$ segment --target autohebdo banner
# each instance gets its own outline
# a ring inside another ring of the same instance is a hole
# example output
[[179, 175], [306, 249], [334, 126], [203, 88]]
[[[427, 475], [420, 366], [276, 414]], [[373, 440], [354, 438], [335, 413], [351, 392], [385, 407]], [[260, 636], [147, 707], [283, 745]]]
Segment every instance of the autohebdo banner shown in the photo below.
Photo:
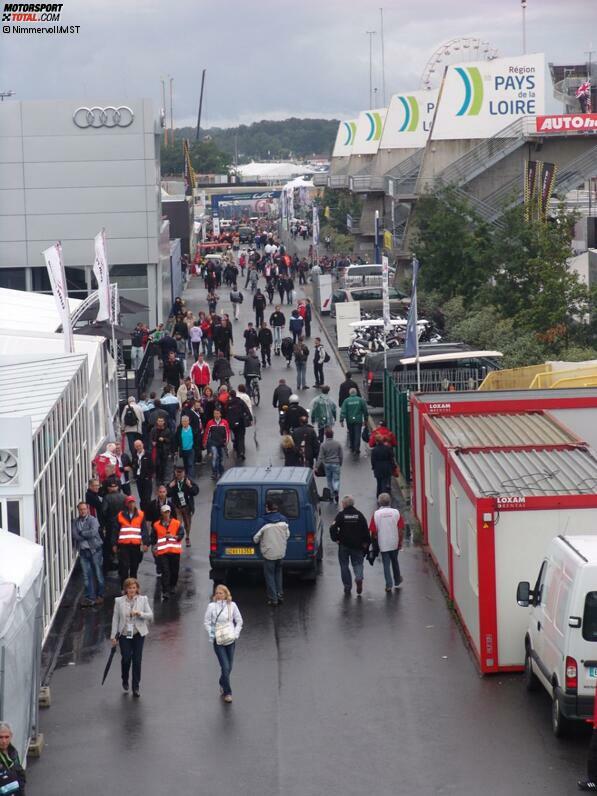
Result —
[[361, 155], [377, 153], [380, 143], [388, 108], [381, 108], [361, 112], [358, 119], [355, 137], [352, 149], [352, 154], [357, 154]]
[[332, 157], [346, 157], [351, 155], [357, 126], [357, 118], [352, 120], [340, 121], [338, 129], [336, 139], [332, 155]]
[[431, 128], [437, 100], [438, 91], [433, 89], [428, 91], [418, 91], [401, 94], [396, 94], [391, 97], [380, 143], [379, 148], [386, 149], [423, 148], [426, 144]]
[[545, 58], [542, 53], [452, 65], [447, 67], [441, 89], [431, 137], [436, 140], [490, 138], [521, 117], [543, 115], [545, 111]]
[[545, 134], [557, 134], [573, 132], [584, 132], [589, 131], [597, 133], [597, 113], [588, 113], [584, 114], [566, 114], [537, 116], [536, 121], [536, 131]]

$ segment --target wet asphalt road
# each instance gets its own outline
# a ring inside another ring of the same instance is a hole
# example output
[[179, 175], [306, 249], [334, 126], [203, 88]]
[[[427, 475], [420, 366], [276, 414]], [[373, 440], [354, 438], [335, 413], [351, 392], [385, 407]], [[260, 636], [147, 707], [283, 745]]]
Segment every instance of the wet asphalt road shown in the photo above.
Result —
[[[130, 796], [158, 796], [162, 794], [204, 794], [264, 796], [398, 796], [437, 794], [515, 796], [535, 792], [557, 796], [576, 793], [575, 780], [583, 772], [588, 736], [582, 729], [570, 740], [558, 741], [551, 736], [548, 698], [542, 693], [526, 695], [519, 676], [480, 678], [423, 551], [409, 545], [400, 555], [405, 584], [401, 592], [385, 595], [380, 561], [366, 567], [364, 596], [344, 598], [334, 544], [326, 537], [323, 570], [315, 586], [288, 578], [284, 607], [267, 609], [261, 577], [237, 577], [230, 585], [246, 624], [237, 647], [232, 682], [234, 704], [226, 705], [219, 699], [217, 662], [203, 626], [203, 614], [211, 592], [207, 558], [212, 483], [204, 464], [199, 481], [201, 489], [193, 529], [193, 547], [183, 552], [178, 597], [165, 604], [159, 602], [153, 564], [147, 555], [140, 572], [143, 589], [154, 601], [155, 621], [145, 645], [140, 701], [120, 693], [118, 658], [104, 687], [99, 686], [107, 653], [112, 600], [103, 608], [76, 612], [51, 682], [53, 706], [40, 714], [46, 745], [42, 758], [28, 766], [28, 795], [61, 796], [123, 792]], [[247, 432], [247, 465], [279, 462], [279, 438], [270, 396], [279, 377], [295, 375], [275, 358], [273, 369], [265, 371], [256, 430]], [[342, 471], [341, 493], [351, 493], [367, 517], [375, 506], [375, 488], [367, 456], [353, 462], [349, 456]], [[326, 367], [326, 378], [336, 399], [341, 373], [334, 359]], [[185, 295], [193, 310], [203, 308], [205, 291], [194, 286]], [[252, 314], [246, 300], [236, 329], [241, 332]], [[322, 504], [327, 528], [336, 508]], [[300, 395], [303, 403], [315, 395], [313, 388]], [[117, 584], [113, 579], [108, 589], [115, 596]]]

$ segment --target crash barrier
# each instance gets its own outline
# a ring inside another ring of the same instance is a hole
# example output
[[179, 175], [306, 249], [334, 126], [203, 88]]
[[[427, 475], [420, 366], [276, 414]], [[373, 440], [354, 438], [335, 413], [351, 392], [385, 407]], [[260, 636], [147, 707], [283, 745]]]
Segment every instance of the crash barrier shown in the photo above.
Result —
[[421, 368], [419, 377], [414, 366], [402, 370], [396, 370], [389, 374], [399, 391], [408, 392], [414, 391], [425, 392], [469, 391], [479, 389], [486, 371], [484, 368]]
[[506, 369], [489, 373], [478, 389], [482, 391], [518, 389], [573, 388], [574, 387], [597, 386], [597, 360], [582, 362], [549, 362], [520, 368]]
[[141, 393], [146, 392], [154, 377], [154, 368], [155, 356], [157, 353], [157, 347], [154, 343], [148, 342], [145, 349], [142, 360], [139, 367], [135, 372], [135, 391], [137, 399], [140, 399]]
[[411, 479], [410, 452], [410, 432], [408, 398], [408, 393], [399, 389], [391, 374], [384, 370], [383, 395], [384, 416], [388, 428], [396, 435], [397, 445], [394, 451], [396, 461], [402, 475], [408, 483]]

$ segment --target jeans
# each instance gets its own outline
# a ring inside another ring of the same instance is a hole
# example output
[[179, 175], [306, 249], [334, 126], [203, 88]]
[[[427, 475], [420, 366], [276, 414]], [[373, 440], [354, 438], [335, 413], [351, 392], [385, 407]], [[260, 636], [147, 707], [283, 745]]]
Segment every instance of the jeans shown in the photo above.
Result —
[[128, 431], [125, 435], [128, 443], [130, 455], [133, 456], [135, 451], [134, 446], [135, 441], [142, 439], [142, 435], [135, 431]]
[[219, 679], [219, 684], [223, 691], [224, 696], [231, 694], [230, 675], [232, 670], [235, 648], [235, 642], [229, 645], [219, 645], [214, 641], [214, 650], [221, 668], [221, 675]]
[[[101, 548], [92, 553], [88, 550], [84, 550], [80, 551], [80, 560], [82, 569], [85, 588], [85, 595], [87, 599], [92, 601], [99, 597], [103, 597], [104, 593], [103, 558], [103, 552]], [[95, 587], [97, 580], [97, 591]]]
[[218, 477], [222, 475], [224, 471], [223, 460], [224, 452], [224, 448], [212, 445], [210, 448], [210, 451], [212, 455], [212, 472], [214, 476]]
[[314, 363], [313, 366], [315, 381], [316, 386], [320, 386], [324, 384], [323, 362]]
[[261, 346], [261, 356], [262, 366], [265, 367], [267, 363], [271, 367], [271, 347], [267, 346]]
[[177, 584], [179, 575], [180, 561], [181, 556], [176, 553], [168, 553], [157, 556], [157, 560], [161, 575], [161, 583], [163, 595], [174, 590]]
[[138, 691], [140, 685], [142, 657], [144, 642], [144, 637], [137, 633], [131, 640], [121, 635], [119, 638], [119, 643], [122, 657], [121, 664], [122, 679], [123, 683], [128, 685], [130, 668], [132, 662], [132, 687], [133, 691]]
[[233, 302], [233, 316], [235, 320], [239, 320], [240, 303], [238, 302]]
[[328, 487], [333, 497], [334, 496], [339, 493], [340, 479], [341, 465], [337, 464], [324, 464], [325, 473]]
[[363, 580], [363, 573], [364, 551], [352, 549], [340, 544], [338, 550], [338, 558], [340, 566], [341, 578], [344, 586], [347, 590], [352, 588], [352, 580], [349, 563], [352, 565], [356, 582]]
[[[399, 550], [390, 550], [392, 551], [381, 552], [386, 588], [392, 588], [392, 585], [399, 585], [401, 578], [398, 556]], [[392, 573], [394, 582], [392, 584]]]
[[352, 452], [360, 452], [361, 437], [362, 423], [347, 423], [348, 432], [350, 448]]
[[306, 362], [295, 362], [296, 369], [297, 375], [297, 391], [306, 386]]
[[139, 346], [131, 346], [131, 369], [137, 370], [139, 367], [143, 358], [143, 347]]
[[195, 452], [194, 448], [187, 450], [181, 450], [180, 452], [188, 478], [192, 479], [194, 476]]
[[191, 341], [193, 357], [194, 361], [196, 361], [198, 356], [201, 343], [201, 341], [196, 341], [198, 342]]
[[263, 563], [264, 575], [268, 599], [277, 604], [279, 598], [283, 595], [283, 559], [272, 560], [264, 559]]
[[233, 444], [233, 448], [238, 457], [245, 458], [245, 437], [246, 429], [242, 421], [239, 426], [232, 429]]
[[380, 494], [384, 492], [391, 494], [391, 475], [384, 475], [382, 476], [375, 476], [377, 484], [376, 496], [379, 497]]
[[272, 328], [273, 334], [274, 350], [279, 351], [282, 339], [282, 326], [273, 326]]

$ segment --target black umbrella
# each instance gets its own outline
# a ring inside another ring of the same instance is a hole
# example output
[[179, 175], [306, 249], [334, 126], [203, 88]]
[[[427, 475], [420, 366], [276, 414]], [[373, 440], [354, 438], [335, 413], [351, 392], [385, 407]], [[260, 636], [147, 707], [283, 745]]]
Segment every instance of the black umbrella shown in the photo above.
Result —
[[[119, 300], [120, 310], [120, 314], [135, 314], [147, 311], [149, 307], [137, 301], [120, 296]], [[97, 315], [98, 309], [98, 303], [99, 299], [97, 299], [79, 316], [78, 320], [85, 321], [93, 321]]]
[[112, 662], [117, 650], [117, 645], [114, 645], [111, 649], [104, 671], [102, 680], [101, 685], [103, 685], [106, 679], [111, 666]]
[[[112, 334], [112, 326], [106, 321], [102, 321], [97, 323], [85, 325], [74, 329], [74, 334], [92, 335], [103, 336], [111, 340]], [[117, 340], [121, 340], [130, 339], [132, 332], [118, 325], [114, 325], [114, 335]]]

